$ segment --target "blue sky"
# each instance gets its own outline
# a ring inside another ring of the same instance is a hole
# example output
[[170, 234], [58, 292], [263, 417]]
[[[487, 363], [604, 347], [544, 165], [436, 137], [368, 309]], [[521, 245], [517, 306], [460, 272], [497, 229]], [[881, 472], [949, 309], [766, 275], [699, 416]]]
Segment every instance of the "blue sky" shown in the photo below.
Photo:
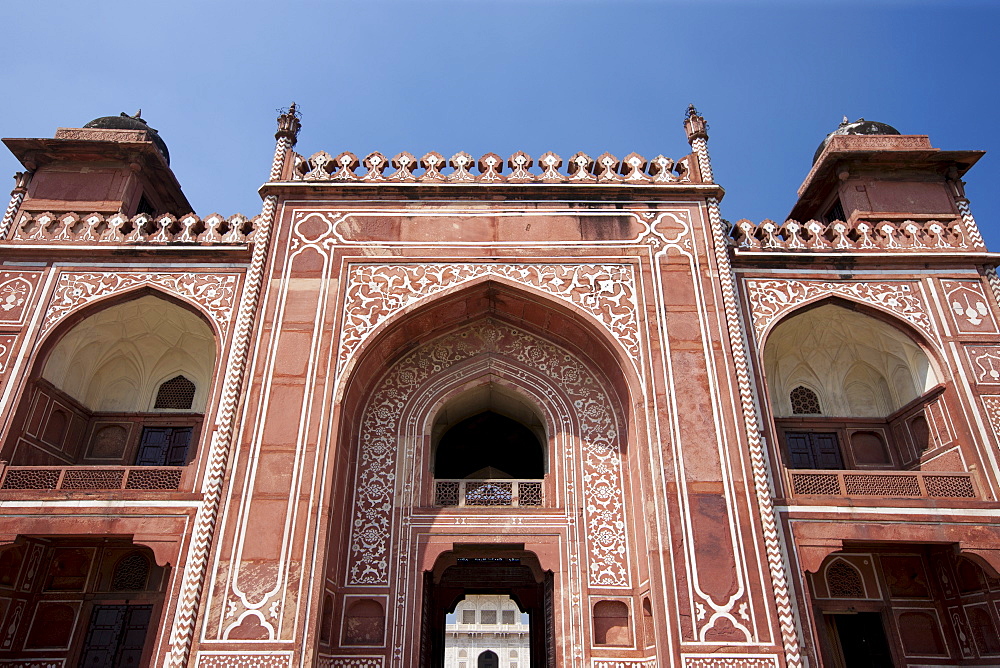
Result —
[[[905, 134], [927, 134], [939, 149], [984, 149], [990, 152], [966, 177], [973, 211], [992, 250], [1000, 249], [1000, 130], [997, 122], [1000, 2], [807, 1], [795, 2], [495, 0], [216, 2], [35, 2], [6, 5], [3, 57], [8, 102], [0, 108], [0, 135], [12, 137], [52, 136], [57, 126], [78, 127], [95, 117], [139, 109], [169, 144], [175, 172], [198, 214], [259, 212], [258, 187], [267, 176], [272, 152], [275, 109], [296, 100], [305, 114], [298, 152], [410, 153], [467, 151], [472, 154], [555, 151], [565, 158], [575, 152], [683, 156], [688, 150], [681, 123], [687, 103], [694, 102], [710, 123], [710, 146], [717, 179], [728, 191], [722, 207], [727, 219], [785, 218], [818, 144], [844, 115], [888, 122]], [[0, 175], [20, 169], [5, 149], [0, 160]]]

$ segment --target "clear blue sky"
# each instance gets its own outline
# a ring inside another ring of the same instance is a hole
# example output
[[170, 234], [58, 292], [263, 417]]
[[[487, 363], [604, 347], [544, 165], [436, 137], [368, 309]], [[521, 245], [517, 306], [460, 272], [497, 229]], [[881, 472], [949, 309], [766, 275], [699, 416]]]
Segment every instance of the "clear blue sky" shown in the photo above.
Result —
[[[942, 149], [984, 149], [990, 152], [966, 177], [973, 210], [992, 250], [1000, 250], [1000, 133], [998, 127], [1000, 2], [948, 0], [938, 2], [840, 1], [798, 2], [491, 0], [216, 2], [34, 2], [6, 3], [2, 47], [7, 103], [0, 108], [0, 135], [15, 137], [51, 136], [58, 126], [78, 127], [95, 117], [139, 109], [168, 142], [176, 174], [198, 214], [260, 211], [257, 188], [267, 176], [272, 152], [275, 109], [295, 100], [304, 112], [298, 152], [428, 152], [510, 153], [521, 149], [536, 157], [550, 149], [566, 158], [574, 152], [681, 156], [688, 151], [681, 123], [687, 103], [694, 102], [710, 123], [710, 147], [718, 181], [728, 189], [723, 208], [726, 218], [781, 219], [788, 213], [817, 145], [844, 115], [888, 122], [905, 134], [926, 134]], [[12, 174], [20, 165], [3, 149], [0, 173]]]

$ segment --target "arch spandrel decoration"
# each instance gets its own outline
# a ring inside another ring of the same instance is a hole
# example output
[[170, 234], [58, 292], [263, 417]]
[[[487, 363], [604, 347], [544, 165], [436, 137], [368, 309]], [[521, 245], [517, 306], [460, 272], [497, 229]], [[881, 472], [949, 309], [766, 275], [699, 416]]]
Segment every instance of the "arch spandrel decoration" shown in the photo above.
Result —
[[618, 424], [610, 399], [601, 382], [583, 362], [565, 350], [524, 331], [494, 320], [483, 320], [423, 345], [393, 365], [373, 391], [362, 416], [358, 462], [355, 479], [347, 580], [349, 585], [387, 585], [389, 581], [389, 557], [402, 416], [407, 406], [435, 376], [482, 355], [503, 359], [514, 365], [528, 368], [551, 380], [572, 400], [583, 473], [582, 490], [588, 551], [589, 582], [593, 586], [625, 586], [629, 584], [626, 528]]
[[172, 273], [121, 272], [107, 273], [65, 273], [60, 274], [41, 327], [41, 332], [45, 333], [69, 314], [77, 309], [98, 299], [144, 287], [152, 287], [197, 305], [214, 322], [218, 333], [224, 335], [232, 318], [240, 274]]
[[578, 264], [562, 264], [416, 263], [402, 265], [378, 263], [352, 263], [347, 273], [344, 323], [337, 363], [338, 374], [342, 371], [353, 354], [381, 323], [404, 308], [420, 300], [476, 278], [496, 276], [546, 292], [591, 313], [619, 342], [639, 369], [640, 350], [634, 266], [626, 263]]
[[759, 279], [747, 279], [746, 284], [754, 331], [757, 341], [761, 341], [772, 325], [784, 315], [798, 307], [828, 296], [838, 296], [851, 301], [864, 303], [904, 319], [926, 335], [930, 341], [940, 341], [937, 332], [929, 316], [918, 284], [914, 282], [841, 282]]

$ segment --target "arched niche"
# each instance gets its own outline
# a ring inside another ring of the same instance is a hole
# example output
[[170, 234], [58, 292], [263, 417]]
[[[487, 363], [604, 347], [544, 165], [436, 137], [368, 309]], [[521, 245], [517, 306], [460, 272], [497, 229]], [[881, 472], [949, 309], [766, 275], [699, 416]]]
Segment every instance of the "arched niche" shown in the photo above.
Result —
[[828, 300], [792, 312], [771, 330], [765, 342], [762, 355], [767, 394], [785, 466], [795, 469], [904, 469], [919, 466], [923, 455], [941, 444], [918, 438], [926, 406], [940, 399], [945, 387], [935, 362], [920, 339], [906, 325], [864, 313], [847, 302]]
[[94, 465], [185, 465], [191, 459], [213, 383], [218, 347], [214, 330], [199, 312], [155, 291], [146, 290], [115, 301], [107, 301], [63, 323], [44, 342], [22, 394], [18, 411], [3, 448], [13, 466], [90, 464]]
[[794, 312], [773, 328], [765, 344], [763, 357], [771, 406], [775, 417], [792, 417], [793, 413], [790, 394], [798, 386], [806, 386], [817, 394], [824, 415], [839, 417], [884, 417], [918, 398], [940, 382], [931, 362], [923, 348], [902, 330], [882, 320], [832, 302]]
[[145, 412], [153, 410], [160, 385], [181, 375], [195, 384], [193, 411], [204, 412], [215, 363], [216, 346], [214, 333], [203, 318], [160, 297], [150, 294], [102, 309], [72, 326], [54, 345], [41, 371], [41, 377], [91, 410], [97, 412]]

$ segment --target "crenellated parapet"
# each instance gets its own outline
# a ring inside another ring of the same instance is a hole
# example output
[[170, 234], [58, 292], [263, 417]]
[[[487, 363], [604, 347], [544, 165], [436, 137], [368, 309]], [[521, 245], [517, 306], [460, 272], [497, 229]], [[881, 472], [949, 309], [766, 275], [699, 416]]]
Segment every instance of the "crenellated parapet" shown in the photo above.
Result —
[[122, 214], [104, 215], [97, 213], [88, 214], [43, 212], [39, 213], [22, 213], [2, 244], [52, 244], [145, 245], [180, 244], [203, 245], [236, 245], [253, 243], [258, 218], [249, 219], [241, 214], [224, 217], [218, 214], [212, 214], [203, 218], [190, 214], [178, 217], [168, 214], [156, 216], [141, 214], [129, 217]]
[[576, 153], [564, 163], [563, 158], [552, 152], [543, 153], [536, 162], [526, 153], [519, 151], [504, 159], [496, 153], [487, 153], [477, 160], [467, 153], [459, 152], [446, 159], [442, 154], [432, 151], [419, 158], [405, 151], [390, 158], [378, 152], [369, 153], [362, 161], [352, 152], [343, 152], [335, 156], [321, 150], [307, 158], [294, 153], [283, 175], [285, 180], [315, 182], [361, 183], [366, 184], [399, 183], [486, 185], [501, 184], [594, 184], [639, 185], [681, 185], [705, 183], [696, 161], [690, 155], [676, 161], [660, 154], [649, 160], [635, 152], [620, 158], [606, 152], [595, 158], [583, 152]]
[[828, 223], [813, 220], [803, 223], [789, 219], [783, 225], [768, 219], [758, 224], [745, 219], [737, 222], [731, 232], [737, 249], [751, 251], [842, 252], [884, 252], [917, 253], [968, 251], [982, 252], [986, 250], [978, 234], [973, 234], [961, 217], [943, 220], [906, 219], [902, 220], [872, 220], [861, 218], [845, 221], [836, 220]]

